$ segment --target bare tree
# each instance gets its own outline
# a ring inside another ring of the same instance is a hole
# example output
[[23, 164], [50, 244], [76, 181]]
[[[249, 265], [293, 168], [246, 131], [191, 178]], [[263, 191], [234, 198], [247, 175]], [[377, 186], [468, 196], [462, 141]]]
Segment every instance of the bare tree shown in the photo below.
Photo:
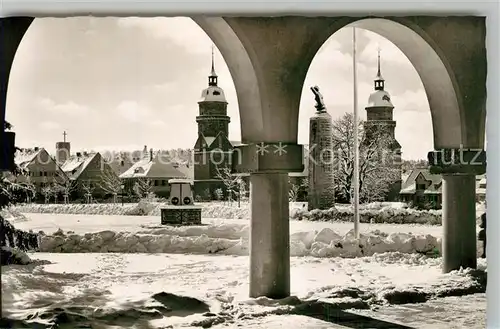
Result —
[[36, 195], [36, 186], [33, 184], [29, 175], [29, 173], [27, 173], [25, 182], [24, 182], [20, 184], [23, 188], [26, 194], [26, 202], [29, 203], [30, 203], [35, 199]]
[[215, 197], [217, 201], [221, 201], [223, 198], [223, 192], [221, 188], [219, 188], [214, 191]]
[[336, 166], [334, 173], [335, 189], [345, 201], [350, 202], [353, 194], [353, 186], [352, 182], [354, 174], [354, 138], [358, 138], [359, 146], [359, 184], [361, 200], [365, 202], [377, 201], [381, 201], [389, 190], [391, 185], [399, 179], [399, 170], [394, 164], [394, 154], [391, 149], [392, 138], [382, 128], [371, 130], [369, 135], [364, 128], [363, 122], [359, 121], [358, 136], [354, 136], [354, 119], [352, 113], [347, 113], [333, 122], [333, 138]]
[[57, 170], [56, 168], [56, 173], [55, 171], [56, 176], [54, 180], [54, 187], [56, 191], [56, 193], [60, 193], [63, 195], [64, 203], [68, 204], [70, 200], [70, 196], [71, 192], [75, 190], [77, 185], [75, 181], [70, 179], [62, 170]]
[[298, 184], [293, 183], [291, 179], [289, 177], [289, 201], [292, 202], [297, 202], [299, 196], [301, 192], [308, 189], [308, 177], [301, 179], [300, 183]]
[[140, 199], [145, 198], [151, 193], [152, 185], [150, 180], [146, 178], [138, 178], [135, 183], [133, 189], [136, 194]]
[[99, 187], [104, 191], [113, 195], [113, 203], [117, 203], [117, 195], [120, 193], [121, 189], [122, 182], [118, 175], [113, 171], [109, 169], [105, 170], [103, 170], [100, 176], [100, 182]]
[[84, 192], [85, 200], [86, 198], [86, 203], [90, 204], [92, 202], [93, 194], [95, 188], [91, 181], [89, 180], [87, 181], [83, 181], [81, 185], [82, 191]]
[[54, 185], [49, 183], [44, 183], [48, 185], [46, 185], [42, 187], [41, 192], [45, 199], [45, 203], [48, 204], [50, 201], [51, 197], [55, 194], [55, 190]]
[[243, 180], [241, 176], [232, 174], [230, 168], [226, 167], [219, 168], [217, 165], [216, 170], [217, 179], [218, 177], [223, 183], [226, 189], [227, 193], [227, 200], [230, 204], [235, 195], [239, 196], [240, 190]]

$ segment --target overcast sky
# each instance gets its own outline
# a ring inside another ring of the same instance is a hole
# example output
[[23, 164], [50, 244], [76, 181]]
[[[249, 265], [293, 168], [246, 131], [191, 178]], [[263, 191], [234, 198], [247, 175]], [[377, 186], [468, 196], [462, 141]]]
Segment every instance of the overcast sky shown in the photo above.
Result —
[[[17, 143], [20, 147], [42, 146], [53, 152], [56, 141], [61, 141], [63, 130], [67, 131], [72, 150], [141, 149], [145, 145], [155, 148], [192, 148], [197, 137], [196, 114], [202, 89], [206, 87], [211, 57], [211, 39], [189, 18], [80, 18], [36, 19], [26, 34], [16, 55], [11, 73], [7, 99], [7, 118], [15, 127]], [[373, 80], [376, 74], [377, 47], [381, 47], [382, 73], [386, 81], [386, 89], [391, 95], [395, 106], [394, 117], [397, 121], [396, 136], [403, 148], [403, 156], [407, 159], [426, 158], [426, 153], [433, 148], [432, 127], [428, 102], [418, 74], [404, 54], [390, 42], [376, 34], [358, 29], [358, 71], [360, 116], [367, 117], [364, 108], [373, 89]], [[335, 118], [353, 109], [352, 65], [352, 28], [345, 28], [334, 34], [324, 45], [313, 60], [304, 85], [299, 118], [299, 143], [308, 143], [309, 118], [314, 112], [314, 96], [308, 88], [314, 85], [319, 86], [330, 114]], [[230, 140], [240, 140], [240, 125], [236, 94], [228, 69], [220, 54], [216, 53], [215, 63], [220, 85], [224, 90], [229, 103], [228, 111], [231, 118]]]

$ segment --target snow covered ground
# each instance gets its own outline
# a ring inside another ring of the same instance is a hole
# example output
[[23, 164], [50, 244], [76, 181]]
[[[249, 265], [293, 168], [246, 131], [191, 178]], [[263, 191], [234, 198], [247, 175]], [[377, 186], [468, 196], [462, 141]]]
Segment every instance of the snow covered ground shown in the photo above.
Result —
[[[31, 213], [13, 220], [17, 229], [45, 231], [45, 249], [67, 252], [29, 254], [39, 262], [33, 265], [2, 267], [2, 303], [4, 315], [10, 318], [62, 324], [62, 328], [72, 328], [91, 323], [97, 328], [197, 328], [201, 327], [226, 328], [330, 328], [361, 327], [352, 323], [370, 321], [370, 328], [406, 328], [393, 324], [406, 322], [415, 328], [485, 328], [485, 261], [479, 258], [479, 270], [463, 270], [441, 275], [441, 259], [416, 253], [415, 247], [429, 248], [425, 241], [438, 242], [442, 233], [440, 226], [384, 224], [361, 224], [361, 232], [365, 234], [365, 245], [377, 245], [379, 249], [366, 247], [365, 258], [349, 242], [352, 223], [291, 221], [291, 271], [292, 297], [281, 301], [248, 298], [248, 271], [249, 261], [247, 256], [248, 220], [203, 219], [204, 226], [178, 228], [161, 226], [159, 216], [132, 216], [45, 214]], [[97, 242], [101, 244], [91, 253], [77, 253], [89, 247]], [[423, 304], [400, 304], [427, 301]], [[343, 249], [336, 246], [339, 241], [343, 243]], [[64, 248], [54, 242], [63, 242]], [[382, 249], [380, 241], [387, 244]]]
[[[47, 265], [21, 267], [11, 266], [2, 268], [2, 302], [4, 311], [11, 318], [30, 318], [60, 321], [64, 316], [70, 317], [73, 328], [84, 324], [112, 324], [132, 328], [133, 321], [141, 328], [146, 328], [146, 323], [156, 328], [170, 326], [176, 327], [203, 327], [203, 323], [220, 324], [215, 328], [245, 326], [256, 328], [282, 328], [285, 322], [290, 324], [286, 328], [301, 328], [308, 322], [308, 328], [336, 328], [324, 319], [311, 319], [327, 306], [331, 309], [332, 314], [341, 310], [373, 308], [369, 316], [374, 316], [375, 306], [390, 311], [389, 305], [405, 302], [422, 302], [440, 297], [484, 292], [484, 271], [458, 271], [445, 275], [440, 273], [440, 258], [434, 259], [415, 254], [392, 253], [354, 259], [332, 258], [293, 257], [291, 261], [292, 297], [281, 301], [272, 301], [265, 298], [248, 299], [248, 258], [242, 256], [96, 253], [74, 254], [37, 253], [31, 258], [53, 262]], [[420, 327], [430, 328], [423, 316]], [[480, 268], [485, 269], [485, 262], [480, 260]], [[445, 327], [453, 328], [453, 320], [448, 323]], [[469, 328], [481, 328], [480, 323]]]

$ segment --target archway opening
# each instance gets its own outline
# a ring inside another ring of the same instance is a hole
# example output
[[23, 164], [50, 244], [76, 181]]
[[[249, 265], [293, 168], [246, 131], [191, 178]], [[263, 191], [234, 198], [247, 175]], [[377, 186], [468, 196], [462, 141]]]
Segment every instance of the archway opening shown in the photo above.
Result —
[[[440, 194], [441, 176], [430, 174], [426, 165], [427, 153], [434, 148], [460, 147], [462, 139], [462, 114], [456, 85], [444, 59], [438, 55], [438, 47], [430, 44], [414, 31], [398, 22], [385, 19], [363, 19], [351, 23], [338, 30], [332, 27], [333, 35], [324, 34], [325, 40], [312, 61], [303, 86], [299, 116], [299, 141], [307, 146], [310, 142], [309, 119], [315, 112], [315, 99], [309, 87], [319, 84], [328, 112], [333, 116], [336, 144], [344, 144], [340, 149], [334, 149], [334, 172], [336, 191], [345, 190], [339, 197], [342, 202], [351, 202], [354, 159], [353, 143], [354, 127], [352, 120], [354, 106], [353, 93], [354, 89], [353, 72], [353, 27], [357, 27], [357, 98], [359, 119], [365, 121], [360, 128], [382, 126], [392, 131], [392, 141], [380, 141], [376, 143], [392, 144], [388, 148], [392, 154], [378, 155], [376, 161], [372, 151], [361, 140], [360, 159], [360, 186], [365, 184], [360, 193], [368, 198], [363, 202], [369, 202], [373, 193], [367, 193], [368, 170], [367, 166], [377, 167], [375, 163], [392, 161], [394, 156], [400, 164], [402, 174], [396, 174], [388, 169], [386, 178], [379, 177], [375, 180], [388, 180], [387, 184], [370, 183], [374, 189], [383, 190], [388, 189], [391, 196], [375, 193], [376, 201], [394, 201], [401, 200], [413, 203], [415, 195], [403, 195], [407, 189], [408, 193], [418, 194], [414, 186], [424, 186], [416, 182], [419, 170], [424, 170], [425, 184], [434, 191], [428, 203], [439, 209], [442, 199]], [[306, 159], [307, 166], [313, 163], [310, 154]]]
[[[227, 130], [228, 140], [234, 145], [240, 142], [240, 113], [234, 84], [226, 62], [214, 43], [198, 24], [189, 17], [155, 18], [111, 18], [73, 17], [35, 19], [20, 43], [11, 69], [7, 99], [6, 119], [14, 126], [17, 133], [16, 145], [23, 148], [46, 148], [51, 154], [57, 142], [70, 142], [72, 154], [99, 151], [122, 174], [144, 157], [144, 153], [176, 150], [174, 158], [184, 163], [195, 161], [192, 150], [197, 142], [200, 127], [209, 125], [196, 121], [201, 116], [207, 116], [212, 107], [203, 113], [198, 102], [227, 101], [227, 109], [216, 115], [225, 114], [230, 122], [223, 130]], [[211, 69], [213, 61], [218, 95], [216, 100], [205, 97], [213, 80]], [[195, 163], [182, 173], [195, 180]], [[211, 161], [210, 155], [202, 159], [204, 165]], [[127, 158], [123, 167], [122, 151]], [[209, 140], [217, 139], [204, 133]], [[168, 185], [161, 180], [159, 187]], [[171, 157], [165, 156], [166, 161], [171, 161]]]

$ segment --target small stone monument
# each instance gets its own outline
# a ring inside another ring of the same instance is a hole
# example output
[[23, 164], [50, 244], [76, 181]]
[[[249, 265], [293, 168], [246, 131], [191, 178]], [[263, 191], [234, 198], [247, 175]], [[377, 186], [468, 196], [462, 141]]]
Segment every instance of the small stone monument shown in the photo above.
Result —
[[186, 179], [170, 179], [168, 183], [170, 187], [170, 192], [169, 205], [165, 206], [161, 208], [161, 225], [201, 225], [201, 207], [194, 205], [194, 202], [192, 189], [193, 181]]
[[311, 90], [315, 96], [316, 106], [316, 112], [314, 116], [310, 118], [310, 129], [308, 159], [309, 163], [308, 170], [309, 185], [308, 196], [308, 210], [317, 209], [325, 210], [334, 207], [335, 203], [334, 176], [334, 164], [332, 119], [327, 111], [321, 94], [318, 87], [314, 85]]

